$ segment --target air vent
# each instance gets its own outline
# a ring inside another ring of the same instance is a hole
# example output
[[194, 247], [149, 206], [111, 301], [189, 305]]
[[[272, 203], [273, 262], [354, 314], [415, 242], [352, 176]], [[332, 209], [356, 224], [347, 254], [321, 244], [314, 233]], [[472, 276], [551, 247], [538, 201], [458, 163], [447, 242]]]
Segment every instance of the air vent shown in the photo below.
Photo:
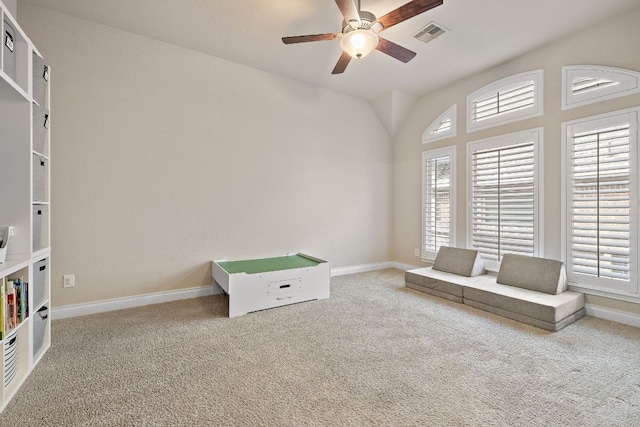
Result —
[[425, 43], [428, 43], [433, 40], [437, 38], [443, 34], [448, 31], [447, 29], [433, 21], [414, 35], [414, 39], [415, 38]]

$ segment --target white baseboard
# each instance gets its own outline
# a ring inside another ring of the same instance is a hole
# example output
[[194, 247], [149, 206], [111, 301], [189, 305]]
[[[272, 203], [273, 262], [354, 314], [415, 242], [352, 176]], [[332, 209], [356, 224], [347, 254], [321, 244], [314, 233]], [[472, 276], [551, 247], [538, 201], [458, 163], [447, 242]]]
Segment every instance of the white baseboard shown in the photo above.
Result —
[[117, 298], [89, 303], [76, 304], [52, 308], [51, 315], [53, 320], [99, 313], [148, 305], [212, 295], [215, 293], [221, 293], [218, 286], [213, 285], [194, 288], [169, 291], [129, 297]]
[[331, 269], [331, 276], [337, 276], [353, 274], [366, 272], [380, 270], [389, 268], [393, 268], [406, 271], [412, 269], [419, 268], [421, 267], [408, 264], [401, 263], [393, 261], [384, 262], [358, 265], [353, 266], [339, 267]]
[[380, 270], [388, 268], [392, 268], [392, 262], [381, 262], [379, 263], [365, 264], [359, 265], [342, 267], [332, 268], [331, 271], [331, 275], [332, 277], [373, 271]]
[[618, 310], [591, 304], [585, 304], [586, 314], [598, 318], [608, 320], [619, 323], [640, 328], [640, 315], [633, 313]]
[[[221, 288], [215, 284], [212, 286], [207, 286], [180, 290], [161, 292], [130, 297], [117, 298], [95, 302], [70, 305], [52, 308], [51, 315], [53, 320], [87, 315], [160, 303], [205, 296], [222, 293]], [[403, 270], [412, 269], [417, 267], [405, 264], [394, 262], [383, 262], [335, 268], [331, 270], [331, 276], [336, 276], [366, 272], [379, 270], [389, 268], [395, 268]]]
[[[161, 292], [131, 297], [117, 298], [95, 302], [55, 307], [51, 310], [52, 320], [61, 319], [142, 306], [212, 295], [222, 293], [221, 287], [215, 285], [180, 290]], [[591, 304], [585, 304], [586, 314], [594, 317], [640, 328], [640, 315]], [[395, 268], [404, 271], [421, 267], [393, 261], [384, 262], [351, 266], [341, 267], [331, 269], [331, 276], [337, 276], [367, 272], [391, 268]]]
[[394, 268], [405, 271], [413, 269], [422, 268], [426, 266], [426, 265], [417, 266], [415, 265], [408, 264], [397, 262], [393, 261], [395, 262], [390, 263], [392, 264], [392, 268]]

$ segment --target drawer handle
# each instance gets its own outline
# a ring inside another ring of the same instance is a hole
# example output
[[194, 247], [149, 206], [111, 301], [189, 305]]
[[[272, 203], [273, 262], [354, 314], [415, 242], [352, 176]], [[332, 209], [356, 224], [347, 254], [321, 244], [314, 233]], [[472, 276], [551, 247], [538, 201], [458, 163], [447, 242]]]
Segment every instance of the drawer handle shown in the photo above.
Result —
[[284, 284], [286, 285], [282, 285], [281, 284], [280, 289], [285, 289], [291, 287], [291, 285], [289, 284]]
[[41, 266], [39, 269], [39, 271], [44, 271], [46, 268], [46, 266]]

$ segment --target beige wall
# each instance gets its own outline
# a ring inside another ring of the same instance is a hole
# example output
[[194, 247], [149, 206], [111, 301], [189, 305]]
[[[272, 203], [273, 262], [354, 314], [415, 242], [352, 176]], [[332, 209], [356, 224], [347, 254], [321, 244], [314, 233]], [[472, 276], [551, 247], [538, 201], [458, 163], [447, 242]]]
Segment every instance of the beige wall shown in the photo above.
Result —
[[[457, 147], [458, 188], [457, 201], [457, 245], [466, 246], [466, 144], [470, 141], [537, 127], [544, 127], [544, 256], [557, 258], [561, 256], [560, 216], [561, 212], [560, 164], [561, 150], [561, 123], [569, 120], [640, 105], [640, 94], [565, 111], [561, 111], [561, 67], [565, 65], [593, 64], [624, 68], [640, 71], [640, 59], [637, 43], [640, 38], [640, 7], [631, 12], [600, 24], [584, 31], [420, 98], [394, 139], [393, 196], [393, 259], [408, 264], [423, 265], [414, 255], [414, 248], [421, 247], [421, 153], [427, 150], [452, 145]], [[498, 79], [534, 69], [544, 69], [544, 116], [469, 134], [466, 133], [466, 95]], [[455, 101], [458, 105], [458, 120], [457, 137], [423, 145], [420, 136], [428, 126]], [[640, 306], [615, 302], [593, 297], [589, 299], [601, 305], [640, 312]]]
[[[211, 259], [271, 256], [300, 251], [329, 260], [333, 267], [388, 261], [391, 257], [391, 142], [369, 103], [132, 34], [44, 10], [22, 3], [19, 8], [20, 24], [52, 66], [52, 301], [58, 306], [211, 284], [210, 263]], [[62, 274], [76, 274], [76, 288], [62, 289]]]
[[2, 0], [2, 2], [7, 8], [11, 13], [13, 17], [17, 19], [17, 0]]

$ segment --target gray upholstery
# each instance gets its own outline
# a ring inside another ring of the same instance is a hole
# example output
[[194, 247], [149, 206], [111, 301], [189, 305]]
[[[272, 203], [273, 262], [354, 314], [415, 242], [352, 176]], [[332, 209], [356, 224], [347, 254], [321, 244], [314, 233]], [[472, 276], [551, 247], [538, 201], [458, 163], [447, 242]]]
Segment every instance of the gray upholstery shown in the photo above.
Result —
[[463, 299], [461, 296], [457, 296], [435, 289], [428, 288], [414, 283], [405, 281], [405, 287], [412, 289], [451, 301], [459, 303], [463, 303]]
[[483, 262], [477, 250], [463, 249], [459, 248], [442, 246], [440, 247], [432, 269], [469, 277], [481, 275], [485, 272]]
[[453, 301], [463, 303], [463, 289], [462, 285], [456, 282], [467, 277], [460, 276], [434, 270], [430, 267], [425, 268], [410, 270], [405, 273], [405, 285], [410, 288]]
[[548, 331], [555, 332], [560, 330], [584, 316], [586, 312], [584, 308], [563, 319], [556, 323], [552, 323], [526, 316], [474, 301], [465, 301], [464, 304], [485, 311], [529, 325], [537, 327]]
[[584, 294], [572, 291], [566, 291], [557, 295], [552, 295], [526, 289], [522, 289], [496, 283], [471, 283], [465, 286], [463, 293], [464, 302], [473, 301], [485, 304], [490, 306], [554, 324], [578, 311], [584, 307]]
[[497, 278], [497, 283], [545, 293], [555, 295], [562, 293], [567, 289], [567, 280], [563, 262], [556, 260], [511, 254], [504, 254]]
[[[484, 274], [472, 277], [438, 270], [432, 267], [409, 270], [405, 273], [405, 286], [409, 288], [452, 301], [458, 302], [527, 324], [551, 331], [557, 331], [585, 315], [585, 303], [584, 294], [566, 290], [566, 277], [562, 262], [545, 259], [512, 255], [505, 255], [498, 277], [505, 281], [519, 285], [537, 287], [548, 292], [501, 284], [495, 276]], [[451, 251], [445, 248], [447, 264], [452, 264], [452, 253], [466, 254], [465, 252]]]

